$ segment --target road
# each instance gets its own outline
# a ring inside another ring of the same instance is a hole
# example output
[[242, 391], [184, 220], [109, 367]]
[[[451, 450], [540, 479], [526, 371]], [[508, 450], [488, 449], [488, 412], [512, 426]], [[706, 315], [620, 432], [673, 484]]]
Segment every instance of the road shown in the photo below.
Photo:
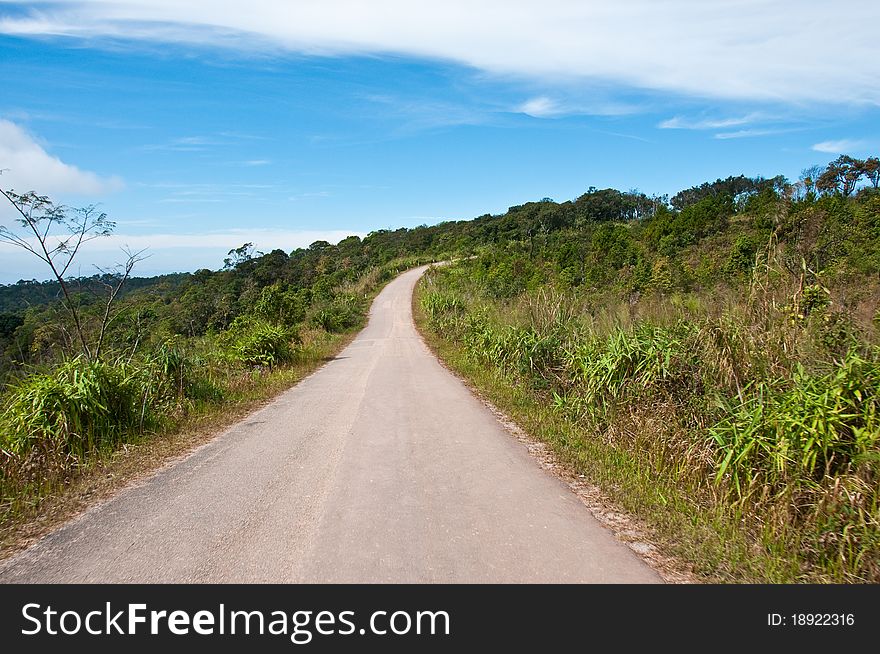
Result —
[[639, 583], [661, 582], [660, 576], [602, 526], [564, 483], [545, 471], [479, 400], [430, 353], [414, 328], [411, 311], [411, 291], [424, 268], [408, 271], [387, 285], [372, 304], [368, 326], [332, 362], [193, 453], [78, 517], [0, 567], [0, 582], [220, 582], [402, 582], [574, 582]]

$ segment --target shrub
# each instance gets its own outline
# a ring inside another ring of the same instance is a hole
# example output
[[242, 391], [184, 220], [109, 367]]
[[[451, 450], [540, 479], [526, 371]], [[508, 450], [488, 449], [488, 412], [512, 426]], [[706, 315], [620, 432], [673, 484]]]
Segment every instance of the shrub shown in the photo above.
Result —
[[725, 272], [732, 275], [742, 274], [750, 272], [753, 268], [755, 264], [755, 256], [757, 252], [757, 244], [753, 238], [745, 235], [740, 235], [736, 240], [732, 247], [727, 261], [724, 267]]
[[248, 365], [273, 367], [291, 361], [294, 355], [294, 348], [290, 345], [298, 340], [297, 334], [287, 327], [273, 324], [261, 319], [247, 316], [240, 316], [234, 320], [229, 329], [220, 335], [220, 343], [226, 347], [227, 356]]
[[282, 327], [265, 323], [258, 323], [245, 333], [240, 336], [233, 347], [238, 358], [243, 362], [250, 365], [259, 365], [271, 367], [290, 361], [293, 355], [290, 345], [291, 336], [288, 330]]
[[360, 324], [362, 320], [362, 305], [360, 299], [348, 294], [343, 294], [335, 298], [317, 310], [312, 317], [312, 324], [323, 329], [328, 332], [333, 333], [342, 332]]
[[568, 356], [568, 361], [580, 386], [586, 403], [595, 405], [602, 415], [621, 403], [635, 403], [641, 398], [657, 397], [662, 392], [666, 397], [687, 396], [700, 379], [696, 357], [686, 340], [694, 330], [692, 325], [683, 322], [671, 328], [662, 328], [643, 321], [631, 330], [615, 329], [604, 339], [594, 338], [581, 342]]
[[306, 295], [302, 290], [286, 289], [277, 283], [263, 288], [254, 306], [255, 313], [261, 318], [272, 323], [286, 325], [292, 325], [302, 321], [305, 316], [307, 301]]
[[112, 446], [130, 432], [140, 432], [158, 422], [154, 409], [147, 401], [150, 391], [150, 379], [134, 367], [124, 362], [109, 363], [104, 361], [88, 362], [80, 357], [65, 362], [50, 372], [32, 374], [9, 389], [0, 422], [2, 448], [16, 455], [24, 455], [34, 448], [56, 453], [80, 455], [91, 450]]
[[717, 482], [728, 476], [738, 493], [743, 494], [757, 476], [776, 488], [795, 480], [818, 481], [827, 475], [839, 474], [863, 462], [875, 465], [880, 459], [880, 362], [864, 358], [852, 349], [839, 364], [823, 374], [810, 373], [799, 363], [790, 382], [762, 380], [754, 384], [743, 401], [724, 404], [726, 416], [711, 428], [709, 434], [718, 446]]
[[204, 361], [192, 357], [185, 349], [178, 339], [170, 339], [161, 343], [151, 354], [146, 362], [148, 374], [152, 375], [155, 387], [155, 402], [178, 403], [185, 399], [204, 400], [220, 400], [223, 395], [222, 389], [213, 382], [209, 375], [205, 374], [207, 367]]

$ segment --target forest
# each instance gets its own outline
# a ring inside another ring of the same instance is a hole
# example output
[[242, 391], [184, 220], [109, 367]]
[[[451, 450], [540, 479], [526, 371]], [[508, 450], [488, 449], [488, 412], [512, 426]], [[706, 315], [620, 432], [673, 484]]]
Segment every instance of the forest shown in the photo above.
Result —
[[[129, 443], [173, 433], [190, 415], [221, 410], [224, 404], [296, 365], [314, 366], [362, 325], [372, 296], [399, 271], [421, 263], [446, 260], [453, 264], [431, 269], [418, 288], [417, 314], [426, 337], [449, 364], [622, 507], [646, 521], [673, 550], [710, 581], [880, 581], [880, 425], [878, 416], [880, 364], [880, 160], [843, 157], [803, 172], [798, 181], [738, 175], [682, 190], [671, 197], [591, 187], [577, 199], [558, 203], [549, 198], [512, 207], [502, 214], [350, 237], [334, 245], [321, 241], [294, 251], [256, 252], [250, 243], [230, 251], [221, 268], [138, 279], [135, 265], [89, 278], [22, 281], [0, 287], [0, 447], [2, 451], [0, 523], [20, 520], [99, 459]], [[64, 212], [49, 199], [4, 192], [40, 225]]]

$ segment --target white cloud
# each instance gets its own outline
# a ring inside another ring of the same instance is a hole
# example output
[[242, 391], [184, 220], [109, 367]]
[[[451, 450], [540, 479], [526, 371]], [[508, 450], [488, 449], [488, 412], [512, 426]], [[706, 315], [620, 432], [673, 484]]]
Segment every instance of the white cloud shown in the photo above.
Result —
[[4, 188], [13, 188], [20, 192], [34, 190], [41, 194], [72, 193], [87, 195], [98, 195], [120, 189], [123, 185], [121, 179], [114, 177], [106, 178], [64, 162], [49, 153], [34, 138], [18, 125], [7, 120], [0, 119], [0, 167], [3, 171], [0, 182]]
[[751, 113], [744, 116], [725, 118], [703, 118], [697, 119], [677, 116], [659, 123], [658, 127], [662, 129], [677, 129], [700, 130], [719, 129], [749, 124], [762, 119], [762, 115], [758, 113]]
[[867, 145], [865, 141], [849, 139], [842, 139], [840, 140], [830, 140], [814, 144], [811, 149], [818, 152], [833, 154], [839, 154], [863, 150]]
[[734, 131], [717, 133], [714, 137], [715, 139], [724, 140], [744, 138], [749, 138], [779, 134], [792, 131], [791, 129], [744, 129]]
[[[478, 125], [486, 123], [490, 116], [484, 108], [477, 108], [448, 102], [429, 99], [416, 99], [377, 94], [367, 94], [360, 97], [378, 107], [382, 116], [392, 115], [401, 121], [399, 132], [410, 132], [465, 125]], [[336, 141], [333, 137], [313, 136], [312, 141], [316, 143]]]
[[[670, 0], [664, 3], [653, 0], [494, 0], [422, 0], [252, 0], [245, 4], [212, 0], [63, 0], [43, 3], [25, 13], [0, 19], [0, 33], [30, 36], [61, 35], [88, 39], [105, 37], [216, 45], [236, 49], [328, 55], [390, 53], [452, 61], [494, 73], [535, 78], [591, 79], [708, 97], [799, 102], [862, 103], [880, 104], [880, 78], [874, 69], [879, 54], [875, 28], [880, 20], [880, 4], [873, 0], [851, 0], [828, 21], [828, 3], [823, 0], [802, 0], [795, 5], [785, 0]], [[846, 43], [846, 56], [836, 56], [816, 43]]]
[[306, 199], [317, 198], [319, 199], [331, 197], [331, 193], [329, 191], [324, 190], [320, 191], [303, 192], [297, 195], [291, 196], [288, 199], [291, 201], [295, 201], [301, 199]]
[[745, 115], [713, 118], [702, 117], [698, 118], [678, 116], [660, 122], [657, 127], [661, 129], [710, 130], [716, 130], [737, 127], [742, 127], [742, 129], [718, 132], [714, 135], [714, 139], [723, 140], [750, 138], [780, 134], [793, 131], [799, 129], [792, 127], [745, 127], [759, 123], [774, 123], [779, 124], [783, 119], [779, 116], [775, 116], [760, 112], [752, 112]]
[[211, 138], [199, 136], [187, 136], [173, 139], [166, 143], [154, 144], [150, 144], [142, 146], [144, 150], [157, 151], [186, 152], [203, 152], [214, 146], [221, 145], [218, 141]]
[[634, 105], [596, 98], [592, 98], [588, 101], [573, 99], [559, 100], [545, 96], [539, 96], [530, 99], [514, 108], [514, 112], [525, 114], [537, 118], [552, 118], [566, 116], [584, 115], [599, 116], [619, 116], [630, 115], [638, 112], [639, 108]]
[[519, 106], [517, 111], [534, 117], [541, 118], [552, 117], [564, 114], [565, 112], [555, 101], [547, 97], [542, 96], [531, 99]]
[[155, 193], [156, 201], [160, 203], [181, 203], [218, 204], [237, 199], [254, 199], [277, 187], [272, 184], [213, 183], [189, 183], [162, 182], [150, 184], [137, 184], [145, 188], [157, 189], [168, 194]]
[[366, 234], [344, 230], [290, 230], [268, 229], [237, 229], [220, 232], [209, 232], [193, 234], [158, 234], [136, 235], [115, 234], [109, 237], [97, 239], [89, 243], [89, 248], [93, 251], [118, 251], [122, 246], [137, 250], [146, 248], [150, 250], [175, 249], [216, 248], [225, 252], [248, 242], [254, 243], [255, 249], [267, 252], [276, 249], [288, 251], [301, 247], [305, 247], [317, 240], [325, 240], [334, 243], [353, 234], [363, 237]]

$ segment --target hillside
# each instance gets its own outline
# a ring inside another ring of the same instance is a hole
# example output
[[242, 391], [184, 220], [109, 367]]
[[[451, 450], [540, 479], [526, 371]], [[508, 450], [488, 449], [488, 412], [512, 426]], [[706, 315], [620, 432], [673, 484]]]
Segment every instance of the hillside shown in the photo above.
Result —
[[[619, 506], [648, 522], [668, 547], [710, 579], [750, 581], [877, 581], [880, 577], [880, 421], [880, 193], [875, 187], [817, 194], [807, 187], [759, 180], [742, 196], [724, 190], [733, 179], [688, 190], [646, 217], [570, 224], [540, 231], [531, 238], [493, 244], [452, 267], [437, 269], [425, 279], [420, 296], [424, 325], [444, 358], [532, 433], [539, 434], [574, 471], [599, 486]], [[548, 204], [546, 216], [559, 217], [562, 208]]]
[[216, 412], [254, 388], [268, 388], [292, 366], [315, 367], [345, 336], [362, 326], [369, 301], [397, 272], [422, 262], [457, 258], [458, 264], [431, 273], [419, 291], [426, 324], [443, 353], [506, 407], [525, 401], [534, 410], [515, 416], [553, 444], [566, 461], [607, 490], [621, 505], [648, 520], [710, 579], [877, 580], [880, 574], [877, 490], [880, 432], [876, 416], [880, 375], [880, 194], [873, 162], [840, 158], [814, 179], [729, 177], [681, 191], [670, 198], [593, 188], [572, 201], [543, 200], [512, 207], [503, 214], [348, 238], [335, 245], [320, 241], [292, 252], [255, 253], [250, 243], [230, 252], [222, 270], [129, 280], [111, 303], [105, 293], [118, 279], [70, 280], [71, 298], [58, 298], [58, 283], [20, 283], [0, 288], [0, 372], [5, 380], [2, 426], [4, 522], [33, 510], [36, 498], [56, 493], [87, 462], [115, 451], [122, 443], [176, 430], [189, 415]]

